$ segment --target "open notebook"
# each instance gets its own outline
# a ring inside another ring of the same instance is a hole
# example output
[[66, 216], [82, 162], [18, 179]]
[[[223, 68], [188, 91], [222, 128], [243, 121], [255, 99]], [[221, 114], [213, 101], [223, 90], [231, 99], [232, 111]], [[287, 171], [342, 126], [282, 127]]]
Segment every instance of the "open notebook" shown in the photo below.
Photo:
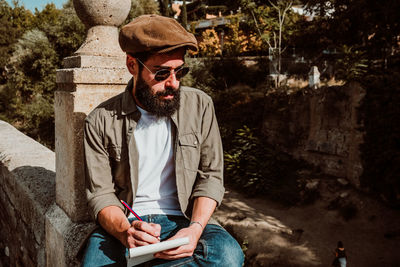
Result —
[[164, 241], [158, 243], [129, 249], [129, 254], [127, 257], [127, 266], [129, 267], [134, 266], [153, 259], [154, 257], [153, 255], [158, 252], [170, 249], [184, 245], [188, 244], [189, 242], [189, 238], [187, 237], [183, 237], [185, 238], [180, 238], [172, 240]]

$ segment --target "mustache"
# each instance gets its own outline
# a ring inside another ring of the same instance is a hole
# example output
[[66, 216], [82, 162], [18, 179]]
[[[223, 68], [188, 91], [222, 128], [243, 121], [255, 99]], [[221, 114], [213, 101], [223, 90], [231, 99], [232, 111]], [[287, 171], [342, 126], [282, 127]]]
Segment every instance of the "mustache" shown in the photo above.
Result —
[[176, 90], [171, 87], [167, 87], [164, 91], [158, 92], [154, 95], [159, 96], [166, 96], [171, 95], [175, 96], [179, 93], [178, 92], [179, 89]]

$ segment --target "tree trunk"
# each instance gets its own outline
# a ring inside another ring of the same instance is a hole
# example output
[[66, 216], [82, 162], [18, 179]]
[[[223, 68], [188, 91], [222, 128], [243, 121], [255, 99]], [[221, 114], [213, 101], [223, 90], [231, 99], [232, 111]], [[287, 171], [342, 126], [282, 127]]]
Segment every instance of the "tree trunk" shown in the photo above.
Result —
[[186, 0], [183, 0], [182, 11], [182, 25], [186, 30], [187, 28], [187, 13], [186, 4]]
[[171, 1], [167, 0], [159, 0], [160, 7], [160, 11], [163, 16], [169, 17], [170, 15], [169, 2]]

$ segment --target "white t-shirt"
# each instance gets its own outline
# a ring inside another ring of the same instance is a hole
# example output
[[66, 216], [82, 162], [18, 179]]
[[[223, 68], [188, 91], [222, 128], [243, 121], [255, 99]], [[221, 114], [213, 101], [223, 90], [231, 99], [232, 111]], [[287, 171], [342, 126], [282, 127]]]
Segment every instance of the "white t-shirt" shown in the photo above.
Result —
[[[174, 159], [174, 149], [171, 128], [171, 120], [167, 117], [160, 118], [138, 107], [141, 113], [141, 117], [134, 132], [135, 139], [139, 157], [139, 173], [138, 188], [132, 209], [140, 216], [151, 214], [182, 215], [177, 195]], [[135, 217], [131, 213], [128, 218]]]

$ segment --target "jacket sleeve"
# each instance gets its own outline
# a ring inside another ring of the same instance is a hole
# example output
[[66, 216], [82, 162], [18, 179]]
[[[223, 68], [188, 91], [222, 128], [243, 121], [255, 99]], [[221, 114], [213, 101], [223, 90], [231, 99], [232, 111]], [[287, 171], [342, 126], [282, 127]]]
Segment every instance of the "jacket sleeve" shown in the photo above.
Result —
[[217, 203], [217, 206], [221, 204], [224, 194], [225, 189], [223, 183], [223, 154], [222, 143], [214, 109], [213, 103], [210, 99], [205, 107], [202, 120], [201, 131], [201, 136], [202, 140], [200, 148], [200, 160], [197, 178], [195, 184], [192, 195], [192, 198], [204, 196], [214, 199]]
[[109, 157], [106, 147], [104, 145], [103, 139], [100, 134], [100, 126], [95, 124], [86, 119], [85, 121], [84, 138], [84, 155], [85, 161], [86, 183], [86, 195], [88, 202], [89, 213], [96, 222], [98, 213], [104, 208], [108, 206], [117, 206], [124, 210], [122, 205], [116, 196]]

